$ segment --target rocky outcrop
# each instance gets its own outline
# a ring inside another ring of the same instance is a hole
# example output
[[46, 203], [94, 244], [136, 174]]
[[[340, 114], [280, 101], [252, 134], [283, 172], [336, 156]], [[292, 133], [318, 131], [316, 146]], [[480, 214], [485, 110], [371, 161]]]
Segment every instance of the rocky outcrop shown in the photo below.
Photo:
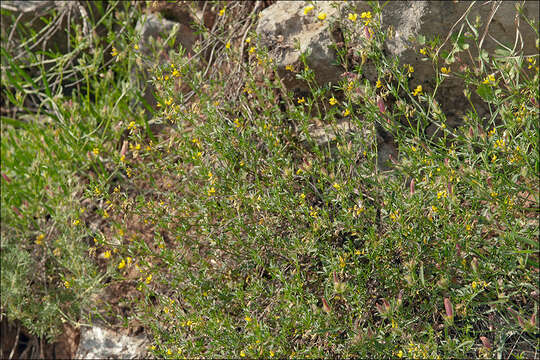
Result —
[[[423, 34], [427, 39], [438, 35], [444, 40], [450, 32], [458, 33], [463, 25], [464, 42], [470, 43], [471, 55], [476, 57], [472, 38], [468, 36], [472, 33], [468, 27], [465, 18], [473, 24], [478, 16], [481, 25], [478, 29], [479, 38], [485, 38], [481, 46], [492, 55], [500, 42], [513, 49], [516, 44], [518, 49], [529, 55], [537, 53], [535, 33], [525, 21], [518, 21], [516, 6], [520, 3], [516, 1], [494, 2], [446, 1], [391, 1], [386, 4], [382, 11], [382, 29], [392, 29], [394, 36], [385, 43], [385, 50], [389, 55], [398, 57], [401, 63], [410, 64], [415, 67], [413, 82], [421, 83], [432, 79], [433, 73], [431, 62], [422, 62], [417, 44], [412, 40]], [[267, 47], [286, 86], [292, 89], [302, 87], [291, 72], [287, 72], [286, 67], [298, 64], [302, 53], [306, 51], [308, 65], [315, 70], [317, 82], [322, 85], [328, 82], [337, 83], [343, 70], [336, 66], [337, 56], [331, 45], [340, 41], [338, 28], [330, 26], [336, 18], [347, 19], [347, 12], [355, 8], [358, 15], [362, 12], [371, 10], [366, 1], [350, 2], [351, 7], [342, 2], [318, 1], [312, 11], [304, 12], [311, 2], [280, 1], [262, 11], [257, 30], [262, 45]], [[524, 15], [538, 22], [539, 2], [525, 2], [522, 10]], [[362, 21], [356, 21], [354, 26], [363, 27]], [[317, 18], [322, 12], [326, 15], [324, 20]]]
[[148, 341], [144, 336], [132, 337], [119, 334], [116, 332], [97, 326], [83, 329], [81, 332], [80, 340], [77, 352], [75, 356], [76, 359], [125, 359], [144, 358], [147, 351]]

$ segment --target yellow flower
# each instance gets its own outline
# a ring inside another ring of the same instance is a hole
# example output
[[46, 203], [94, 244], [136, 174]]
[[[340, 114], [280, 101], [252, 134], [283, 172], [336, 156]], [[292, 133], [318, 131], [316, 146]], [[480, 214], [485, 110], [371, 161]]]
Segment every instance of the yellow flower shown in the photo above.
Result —
[[271, 349], [269, 353], [270, 355], [270, 357], [274, 357], [275, 354]]
[[253, 319], [248, 316], [247, 316], [244, 318], [247, 323], [248, 321], [248, 323], [252, 321], [252, 320]]
[[118, 52], [116, 48], [114, 46], [111, 51], [111, 55], [114, 57], [118, 55]]
[[485, 84], [491, 84], [495, 82], [495, 77], [494, 75], [490, 75], [486, 77], [482, 83]]
[[95, 147], [97, 148], [93, 148], [92, 153], [93, 151], [94, 155], [98, 155], [99, 153], [99, 148]]
[[306, 15], [314, 9], [314, 6], [312, 5], [308, 5], [308, 6], [304, 8], [304, 15]]
[[44, 234], [39, 234], [41, 235], [38, 235], [35, 241], [35, 244], [40, 245], [41, 245], [43, 240], [45, 236]]
[[137, 44], [135, 44], [133, 48], [135, 49], [133, 50], [139, 50], [139, 45]]
[[248, 45], [251, 41], [251, 38], [249, 37], [248, 36], [245, 40], [245, 41]]
[[112, 251], [109, 250], [105, 251], [105, 252], [103, 256], [105, 259], [109, 259], [111, 256], [111, 252]]
[[235, 118], [234, 123], [237, 128], [241, 126], [241, 125], [238, 118]]
[[300, 97], [302, 98], [298, 98], [297, 103], [298, 101], [298, 105], [299, 104], [305, 103], [305, 101], [304, 97]]
[[336, 190], [340, 190], [341, 186], [337, 183], [334, 183], [333, 186]]
[[126, 263], [124, 259], [122, 259], [118, 266], [118, 269], [121, 269], [125, 267]]
[[402, 358], [403, 356], [403, 351], [401, 350], [400, 349], [397, 353], [398, 358]]
[[446, 67], [442, 67], [441, 70], [442, 73], [444, 74], [448, 74], [452, 71], [451, 70], [448, 66], [448, 68]]
[[418, 85], [414, 91], [412, 95], [415, 96], [419, 95], [422, 91], [423, 90], [421, 85]]
[[370, 11], [366, 12], [362, 12], [361, 17], [364, 21], [364, 25], [369, 25], [371, 21], [372, 15]]
[[410, 74], [414, 72], [414, 68], [413, 66], [409, 64], [405, 64], [404, 67], [408, 70], [406, 71]]
[[246, 357], [246, 353], [242, 350], [240, 353], [241, 358], [242, 357]]
[[327, 15], [325, 14], [327, 13], [322, 12], [318, 14], [317, 18], [320, 20], [325, 20]]
[[230, 49], [231, 43], [230, 45], [230, 41], [228, 41], [225, 46], [227, 48], [225, 49]]
[[294, 72], [294, 69], [292, 65], [288, 65], [284, 68], [287, 70], [292, 72], [293, 70]]
[[64, 280], [64, 285], [66, 288], [70, 288], [71, 286], [70, 282], [67, 280], [65, 282]]
[[255, 52], [256, 48], [255, 47], [251, 47], [249, 50], [250, 55], [251, 54]]
[[152, 274], [151, 273], [148, 277], [147, 276], [145, 281], [147, 284], [151, 284], [150, 283], [152, 279]]
[[218, 14], [219, 16], [223, 16], [225, 12], [226, 8], [227, 7], [225, 7], [221, 9]]
[[343, 114], [344, 117], [348, 116], [349, 114], [350, 116], [350, 112], [348, 108], [344, 110], [342, 114]]
[[427, 52], [425, 48], [421, 48], [423, 49], [420, 49], [420, 53], [423, 55], [427, 55]]
[[79, 219], [75, 219], [73, 222], [73, 226], [74, 225], [76, 226], [80, 224], [80, 220]]
[[353, 22], [355, 22], [357, 19], [357, 14], [355, 13], [349, 13], [348, 15], [348, 19]]
[[329, 99], [329, 101], [330, 105], [334, 105], [337, 104], [337, 99], [336, 101], [335, 97], [333, 97]]
[[212, 187], [208, 190], [207, 194], [208, 192], [208, 196], [209, 196], [213, 195], [216, 191], [214, 187]]

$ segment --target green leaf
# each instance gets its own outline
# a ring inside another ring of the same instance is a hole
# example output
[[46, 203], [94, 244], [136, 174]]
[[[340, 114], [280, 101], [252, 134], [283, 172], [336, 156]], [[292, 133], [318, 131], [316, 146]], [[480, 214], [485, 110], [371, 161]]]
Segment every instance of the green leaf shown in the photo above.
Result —
[[483, 99], [487, 102], [492, 102], [494, 99], [494, 93], [492, 87], [486, 84], [480, 84], [475, 92]]

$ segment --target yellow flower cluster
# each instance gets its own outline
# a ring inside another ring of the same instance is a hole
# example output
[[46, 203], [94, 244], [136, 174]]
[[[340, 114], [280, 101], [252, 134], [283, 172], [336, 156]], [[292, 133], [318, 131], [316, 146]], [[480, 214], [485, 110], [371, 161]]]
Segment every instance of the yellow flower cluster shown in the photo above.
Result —
[[367, 26], [371, 23], [372, 19], [372, 15], [370, 11], [366, 11], [368, 12], [362, 12], [361, 15], [361, 19], [363, 19], [365, 27], [366, 26]]

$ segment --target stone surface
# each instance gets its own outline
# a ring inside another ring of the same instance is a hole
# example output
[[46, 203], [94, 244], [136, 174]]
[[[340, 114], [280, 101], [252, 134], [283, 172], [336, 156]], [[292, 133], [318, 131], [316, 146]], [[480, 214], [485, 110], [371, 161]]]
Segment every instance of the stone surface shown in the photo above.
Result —
[[[468, 27], [462, 15], [468, 11], [469, 22], [474, 23], [477, 16], [481, 19], [482, 26], [478, 29], [481, 38], [488, 22], [489, 26], [482, 48], [493, 54], [498, 45], [494, 39], [513, 48], [516, 38], [516, 1], [492, 2], [449, 1], [391, 1], [386, 4], [382, 12], [382, 25], [384, 29], [392, 28], [395, 36], [385, 44], [387, 54], [397, 56], [401, 63], [414, 65], [415, 71], [412, 86], [430, 80], [433, 76], [433, 69], [430, 62], [423, 62], [412, 40], [419, 35], [424, 35], [429, 38], [438, 35], [444, 40], [455, 24], [453, 32], [458, 32], [462, 24], [465, 24], [463, 33], [468, 32]], [[279, 74], [288, 88], [302, 87], [292, 73], [286, 71], [285, 66], [297, 64], [303, 51], [310, 53], [307, 58], [309, 66], [316, 71], [318, 84], [322, 85], [327, 82], [337, 83], [343, 70], [334, 65], [337, 59], [336, 54], [330, 46], [334, 42], [338, 41], [335, 29], [330, 28], [331, 19], [337, 17], [346, 20], [346, 15], [343, 11], [343, 3], [326, 1], [315, 2], [316, 8], [306, 16], [302, 10], [310, 3], [306, 1], [280, 1], [263, 10], [256, 30], [261, 39], [261, 44], [268, 47], [271, 56], [276, 63]], [[525, 22], [521, 21], [518, 28], [523, 41], [523, 51], [526, 55], [537, 54], [535, 34]], [[538, 0], [524, 3], [523, 14], [538, 22], [539, 4]], [[362, 1], [351, 2], [356, 8], [358, 13], [369, 10], [368, 2]], [[318, 20], [316, 14], [324, 11], [327, 16], [325, 21]], [[475, 56], [474, 46], [470, 45], [472, 55]], [[489, 21], [492, 10], [495, 10], [491, 21]], [[294, 47], [299, 42], [300, 50]], [[357, 26], [364, 26], [357, 20]], [[518, 40], [518, 50], [522, 44]], [[463, 54], [461, 61], [467, 60]]]
[[82, 329], [79, 344], [75, 358], [78, 359], [125, 359], [144, 358], [146, 354], [148, 343], [147, 339], [143, 336], [131, 337], [119, 334], [110, 330], [97, 326]]
[[[312, 11], [309, 16], [305, 15], [303, 10], [309, 3], [301, 1], [279, 1], [265, 9], [261, 13], [256, 31], [260, 38], [262, 45], [268, 47], [270, 55], [276, 64], [278, 73], [288, 88], [296, 88], [304, 90], [308, 87], [302, 82], [295, 79], [294, 74], [286, 70], [286, 66], [300, 66], [300, 55], [304, 52], [308, 52], [306, 60], [309, 67], [315, 71], [316, 80], [319, 84], [334, 83], [338, 81], [341, 71], [339, 67], [335, 65], [336, 55], [331, 46], [337, 40], [328, 27], [328, 21], [320, 21], [315, 14], [322, 12], [326, 13], [327, 19], [338, 15], [340, 10], [332, 6], [332, 2], [328, 1], [317, 2], [317, 8]], [[299, 48], [295, 48], [298, 43]]]

